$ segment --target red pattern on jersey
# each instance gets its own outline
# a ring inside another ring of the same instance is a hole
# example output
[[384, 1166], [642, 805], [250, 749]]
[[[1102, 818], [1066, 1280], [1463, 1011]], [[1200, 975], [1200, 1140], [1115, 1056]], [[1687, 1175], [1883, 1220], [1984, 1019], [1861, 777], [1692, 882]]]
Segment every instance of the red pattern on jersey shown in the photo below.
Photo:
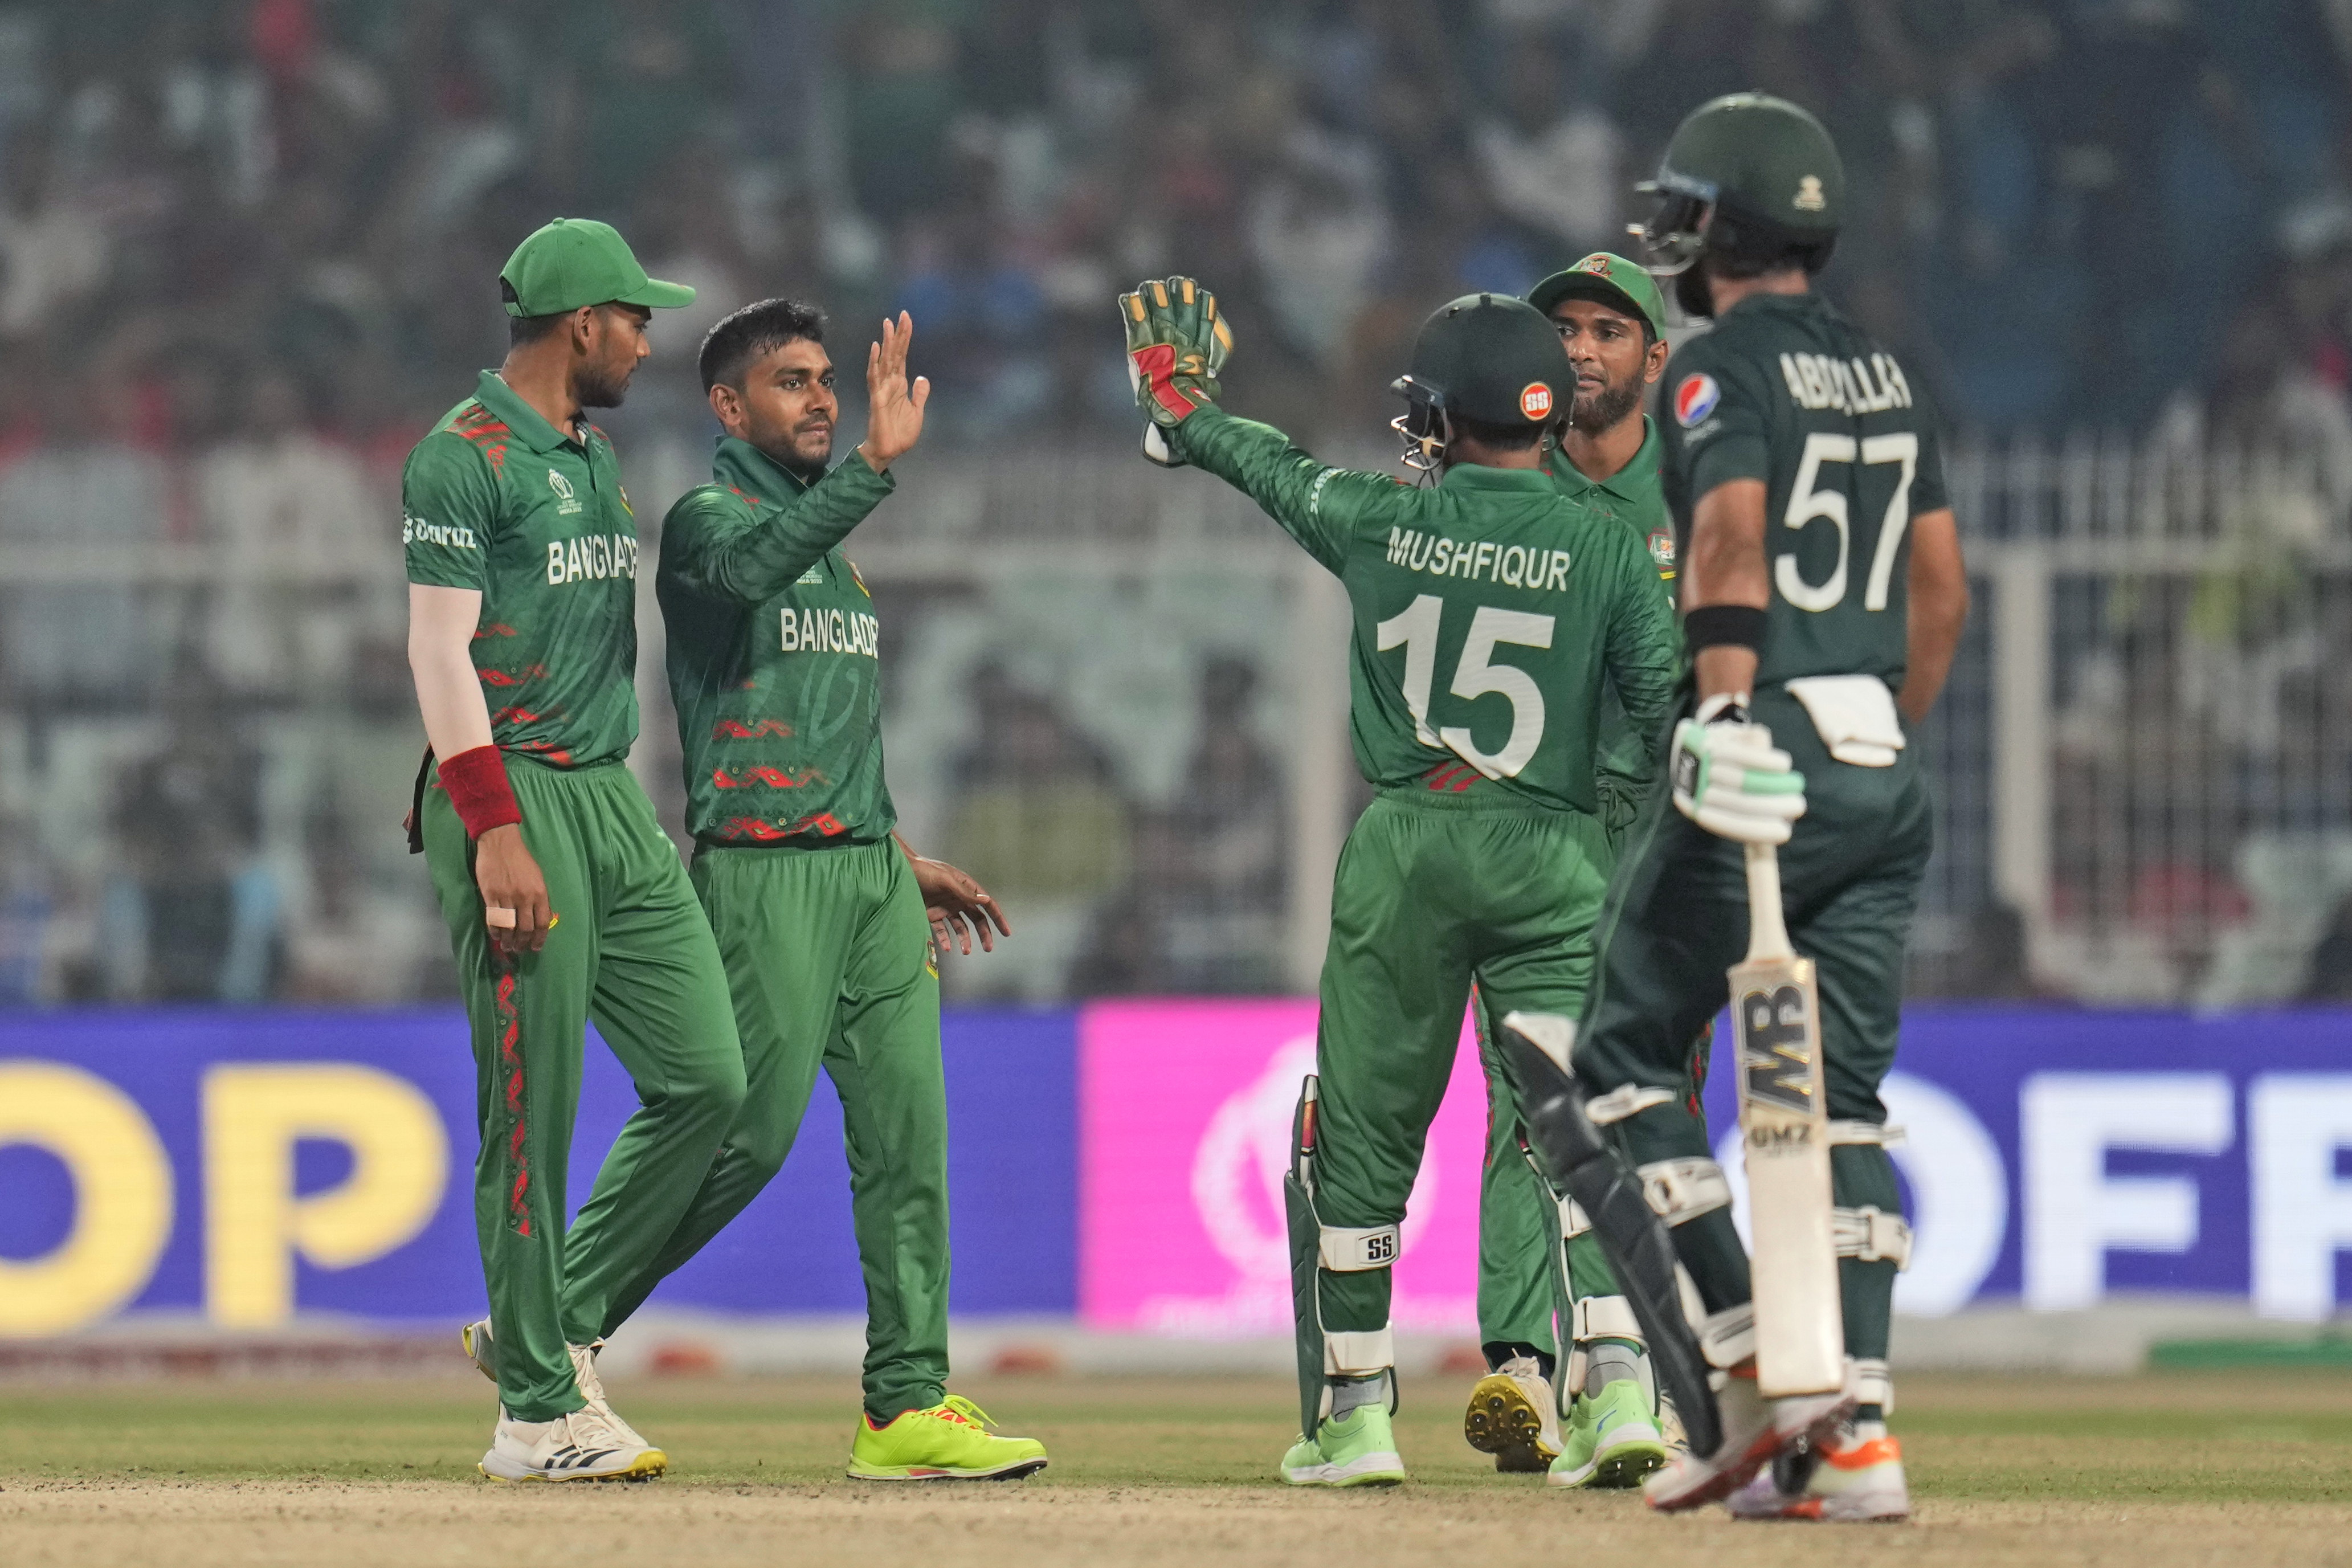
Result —
[[544, 663], [532, 663], [517, 673], [489, 668], [479, 669], [478, 673], [483, 684], [497, 688], [516, 686], [529, 680], [546, 679], [549, 673]]
[[503, 623], [492, 623], [478, 629], [473, 635], [474, 641], [494, 637], [515, 637], [520, 635], [516, 628]]
[[724, 768], [713, 769], [712, 786], [721, 790], [749, 787], [757, 784], [781, 789], [799, 788], [813, 783], [821, 784], [828, 782], [821, 771], [813, 767], [787, 770], [767, 765], [752, 765], [731, 776]]
[[541, 716], [530, 710], [517, 706], [509, 706], [498, 710], [492, 716], [493, 722], [530, 723], [539, 721]]
[[805, 816], [788, 825], [779, 824], [755, 817], [733, 817], [721, 824], [719, 836], [727, 838], [747, 838], [763, 842], [777, 841], [808, 832], [829, 837], [846, 832], [847, 827], [829, 812], [820, 812]]
[[714, 727], [712, 740], [749, 740], [771, 737], [790, 738], [795, 733], [793, 728], [783, 721], [776, 719], [761, 720], [757, 724], [748, 725], [735, 720], [720, 719]]
[[480, 403], [473, 402], [452, 417], [449, 427], [456, 434], [474, 444], [482, 451], [495, 471], [501, 472], [508, 445], [502, 437], [511, 434], [509, 426], [499, 420]]
[[1461, 793], [1469, 789], [1480, 776], [1475, 770], [1457, 762], [1449, 762], [1436, 765], [1423, 776], [1427, 787], [1432, 793]]

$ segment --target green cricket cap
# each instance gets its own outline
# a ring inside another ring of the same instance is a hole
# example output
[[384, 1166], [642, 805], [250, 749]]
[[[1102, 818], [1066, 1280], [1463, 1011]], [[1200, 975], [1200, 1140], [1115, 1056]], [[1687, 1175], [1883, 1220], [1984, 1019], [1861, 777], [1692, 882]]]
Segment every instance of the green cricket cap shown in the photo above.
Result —
[[611, 226], [596, 220], [558, 217], [532, 233], [519, 245], [500, 272], [507, 314], [519, 317], [551, 315], [594, 305], [619, 303], [652, 309], [682, 307], [693, 301], [697, 290], [688, 286], [650, 279], [619, 233]]
[[1611, 253], [1596, 252], [1538, 282], [1527, 297], [1528, 302], [1549, 318], [1556, 305], [1565, 299], [1587, 299], [1646, 320], [1655, 336], [1664, 338], [1666, 329], [1664, 300], [1653, 276], [1637, 262]]

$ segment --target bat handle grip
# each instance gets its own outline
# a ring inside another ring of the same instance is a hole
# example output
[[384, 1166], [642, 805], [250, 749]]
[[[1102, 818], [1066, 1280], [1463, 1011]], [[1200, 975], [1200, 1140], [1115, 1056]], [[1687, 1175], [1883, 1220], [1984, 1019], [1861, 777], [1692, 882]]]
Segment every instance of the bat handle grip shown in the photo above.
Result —
[[1754, 959], [1790, 957], [1794, 952], [1786, 931], [1780, 879], [1775, 846], [1751, 843], [1744, 847], [1751, 923], [1748, 957]]

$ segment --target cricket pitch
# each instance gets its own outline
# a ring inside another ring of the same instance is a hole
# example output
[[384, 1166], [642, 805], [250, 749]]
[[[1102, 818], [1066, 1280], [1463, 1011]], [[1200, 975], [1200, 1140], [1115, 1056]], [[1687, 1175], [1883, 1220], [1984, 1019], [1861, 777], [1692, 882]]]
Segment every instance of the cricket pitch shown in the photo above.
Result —
[[398, 1381], [21, 1384], [0, 1386], [0, 1560], [16, 1568], [131, 1564], [624, 1564], [849, 1563], [1279, 1565], [1599, 1563], [1608, 1553], [1639, 1567], [1819, 1564], [1825, 1551], [1923, 1564], [2327, 1563], [2352, 1568], [2352, 1375], [2185, 1373], [2111, 1379], [1906, 1378], [1897, 1415], [1917, 1512], [1906, 1527], [1736, 1524], [1718, 1510], [1671, 1520], [1649, 1515], [1633, 1494], [1561, 1493], [1530, 1477], [1499, 1476], [1459, 1436], [1469, 1379], [1411, 1379], [1397, 1433], [1413, 1480], [1391, 1491], [1307, 1492], [1281, 1487], [1273, 1467], [1290, 1434], [1291, 1390], [1274, 1379], [1006, 1377], [958, 1382], [1010, 1430], [1045, 1439], [1054, 1464], [1028, 1481], [954, 1485], [854, 1483], [841, 1475], [857, 1398], [855, 1384], [835, 1379], [647, 1380], [612, 1387], [616, 1405], [670, 1453], [671, 1474], [646, 1486], [494, 1487], [473, 1473], [493, 1415], [490, 1389], [469, 1375]]

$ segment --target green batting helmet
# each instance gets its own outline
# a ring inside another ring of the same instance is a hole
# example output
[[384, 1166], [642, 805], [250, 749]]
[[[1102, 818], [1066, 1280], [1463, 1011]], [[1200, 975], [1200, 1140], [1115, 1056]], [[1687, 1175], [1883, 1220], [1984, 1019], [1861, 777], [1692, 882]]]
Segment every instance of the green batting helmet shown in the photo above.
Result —
[[1457, 298], [1433, 314], [1420, 330], [1407, 374], [1392, 383], [1391, 390], [1407, 398], [1408, 412], [1391, 424], [1407, 441], [1407, 466], [1426, 470], [1436, 468], [1446, 442], [1441, 415], [1506, 428], [1538, 428], [1550, 423], [1563, 405], [1570, 377], [1554, 325], [1527, 302], [1506, 295], [1481, 293]]
[[1813, 114], [1788, 100], [1752, 91], [1717, 98], [1688, 115], [1671, 140], [1655, 179], [1636, 187], [1662, 202], [1656, 216], [1639, 231], [1654, 271], [1681, 274], [1706, 252], [1756, 268], [1791, 258], [1815, 272], [1828, 260], [1843, 219], [1844, 186], [1842, 161], [1829, 134]]

